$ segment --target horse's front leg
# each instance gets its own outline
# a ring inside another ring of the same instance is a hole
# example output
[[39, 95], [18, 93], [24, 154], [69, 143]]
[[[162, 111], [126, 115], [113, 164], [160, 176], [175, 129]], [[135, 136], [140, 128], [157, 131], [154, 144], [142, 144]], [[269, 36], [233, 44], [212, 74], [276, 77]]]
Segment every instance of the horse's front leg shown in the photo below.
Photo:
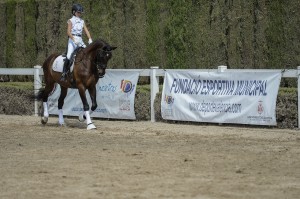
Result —
[[63, 111], [62, 108], [64, 104], [64, 100], [67, 94], [68, 88], [62, 87], [61, 85], [61, 91], [60, 96], [58, 100], [58, 105], [59, 119], [59, 123], [60, 125], [64, 125]]
[[48, 109], [48, 101], [47, 103], [48, 99], [49, 93], [52, 91], [55, 84], [54, 82], [48, 82], [50, 83], [46, 84], [44, 91], [41, 91], [41, 97], [43, 101], [43, 114], [41, 118], [41, 123], [45, 125], [48, 121], [49, 114]]
[[92, 109], [92, 111], [96, 110], [97, 106], [96, 95], [96, 86], [94, 86], [88, 89], [91, 99], [92, 103], [91, 111]]
[[86, 98], [86, 94], [85, 92], [86, 90], [84, 86], [82, 85], [80, 86], [78, 86], [79, 93], [83, 104], [84, 114], [86, 119], [87, 129], [87, 130], [96, 129], [95, 125], [92, 122], [90, 116], [89, 109], [89, 105]]
[[[91, 116], [91, 114], [92, 114], [95, 109], [96, 111], [97, 106], [96, 95], [96, 88], [95, 86], [93, 87], [88, 89], [91, 99], [92, 102], [91, 111], [89, 112]], [[79, 121], [84, 122], [86, 119], [85, 112], [84, 112], [80, 114], [79, 117]]]

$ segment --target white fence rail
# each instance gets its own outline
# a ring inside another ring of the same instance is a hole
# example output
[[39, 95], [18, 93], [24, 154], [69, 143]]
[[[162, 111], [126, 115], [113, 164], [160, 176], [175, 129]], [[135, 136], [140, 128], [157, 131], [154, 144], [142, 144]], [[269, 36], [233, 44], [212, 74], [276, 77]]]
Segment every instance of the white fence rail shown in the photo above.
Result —
[[[155, 116], [154, 103], [156, 95], [159, 91], [159, 81], [158, 76], [164, 76], [166, 70], [174, 70], [179, 71], [182, 69], [160, 69], [156, 66], [154, 66], [149, 69], [106, 69], [113, 71], [136, 71], [140, 73], [140, 76], [146, 76], [150, 77], [151, 107], [151, 121], [155, 123]], [[274, 69], [229, 69], [225, 66], [219, 66], [218, 69], [187, 69], [190, 71], [216, 72], [222, 72], [226, 71], [241, 72], [247, 73], [248, 72], [261, 72], [282, 71], [282, 78], [297, 78], [298, 82], [298, 89], [297, 87], [298, 95], [298, 128], [300, 128], [300, 83], [299, 79], [300, 71], [300, 66], [297, 67], [297, 69], [280, 70]], [[32, 68], [0, 68], [0, 75], [34, 75], [34, 89], [35, 95], [42, 86], [42, 80], [43, 72], [41, 66], [37, 65]], [[35, 102], [35, 115], [38, 116], [38, 104], [39, 103]], [[186, 70], [185, 68], [181, 70]]]

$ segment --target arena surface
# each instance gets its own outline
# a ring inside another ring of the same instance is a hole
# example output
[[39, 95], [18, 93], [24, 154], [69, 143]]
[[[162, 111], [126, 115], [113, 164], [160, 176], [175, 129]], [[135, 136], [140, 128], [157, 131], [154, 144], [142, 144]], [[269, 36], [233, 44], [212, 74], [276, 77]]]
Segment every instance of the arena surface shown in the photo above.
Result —
[[39, 117], [29, 116], [22, 116], [0, 115], [0, 198], [28, 198], [32, 199], [43, 198], [148, 198], [203, 198], [207, 199], [224, 198], [248, 199], [259, 198], [267, 199], [300, 198], [300, 131], [292, 130], [257, 128], [246, 128], [233, 126], [201, 125], [192, 125], [144, 122], [94, 120], [97, 130], [87, 132], [85, 124], [71, 118], [66, 119], [67, 127], [58, 127], [56, 117], [51, 117], [46, 127], [41, 125]]

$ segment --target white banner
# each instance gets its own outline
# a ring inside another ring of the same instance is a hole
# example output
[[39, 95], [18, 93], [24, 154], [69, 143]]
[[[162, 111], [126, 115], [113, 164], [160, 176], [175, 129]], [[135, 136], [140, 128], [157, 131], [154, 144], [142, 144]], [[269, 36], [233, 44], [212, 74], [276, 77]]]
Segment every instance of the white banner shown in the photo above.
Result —
[[167, 71], [165, 74], [161, 105], [161, 111], [163, 119], [172, 120], [193, 121], [202, 122], [225, 123], [253, 124], [258, 125], [276, 125], [276, 102], [281, 76], [280, 71], [276, 72], [223, 72], [201, 72]]
[[[103, 78], [99, 79], [99, 80], [96, 86], [97, 92], [97, 102], [98, 106], [96, 110], [92, 113], [92, 117], [108, 118], [125, 119], [136, 119], [134, 108], [134, 102], [137, 82], [139, 77], [139, 72], [110, 71], [108, 71]], [[83, 107], [81, 99], [79, 93], [77, 89], [68, 89], [68, 93], [65, 99], [63, 110], [64, 115], [77, 116], [83, 111]], [[52, 114], [58, 115], [58, 99], [60, 95], [60, 87], [57, 83], [57, 85], [53, 92], [48, 99], [49, 113]], [[87, 100], [91, 108], [91, 100], [88, 91], [86, 92]]]

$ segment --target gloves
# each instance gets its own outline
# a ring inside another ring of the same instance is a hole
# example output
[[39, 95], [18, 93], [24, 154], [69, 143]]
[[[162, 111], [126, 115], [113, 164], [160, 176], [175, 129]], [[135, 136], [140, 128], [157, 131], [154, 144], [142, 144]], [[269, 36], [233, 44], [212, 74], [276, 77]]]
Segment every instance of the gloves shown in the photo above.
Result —
[[91, 44], [92, 43], [92, 39], [91, 38], [88, 40], [88, 44]]

